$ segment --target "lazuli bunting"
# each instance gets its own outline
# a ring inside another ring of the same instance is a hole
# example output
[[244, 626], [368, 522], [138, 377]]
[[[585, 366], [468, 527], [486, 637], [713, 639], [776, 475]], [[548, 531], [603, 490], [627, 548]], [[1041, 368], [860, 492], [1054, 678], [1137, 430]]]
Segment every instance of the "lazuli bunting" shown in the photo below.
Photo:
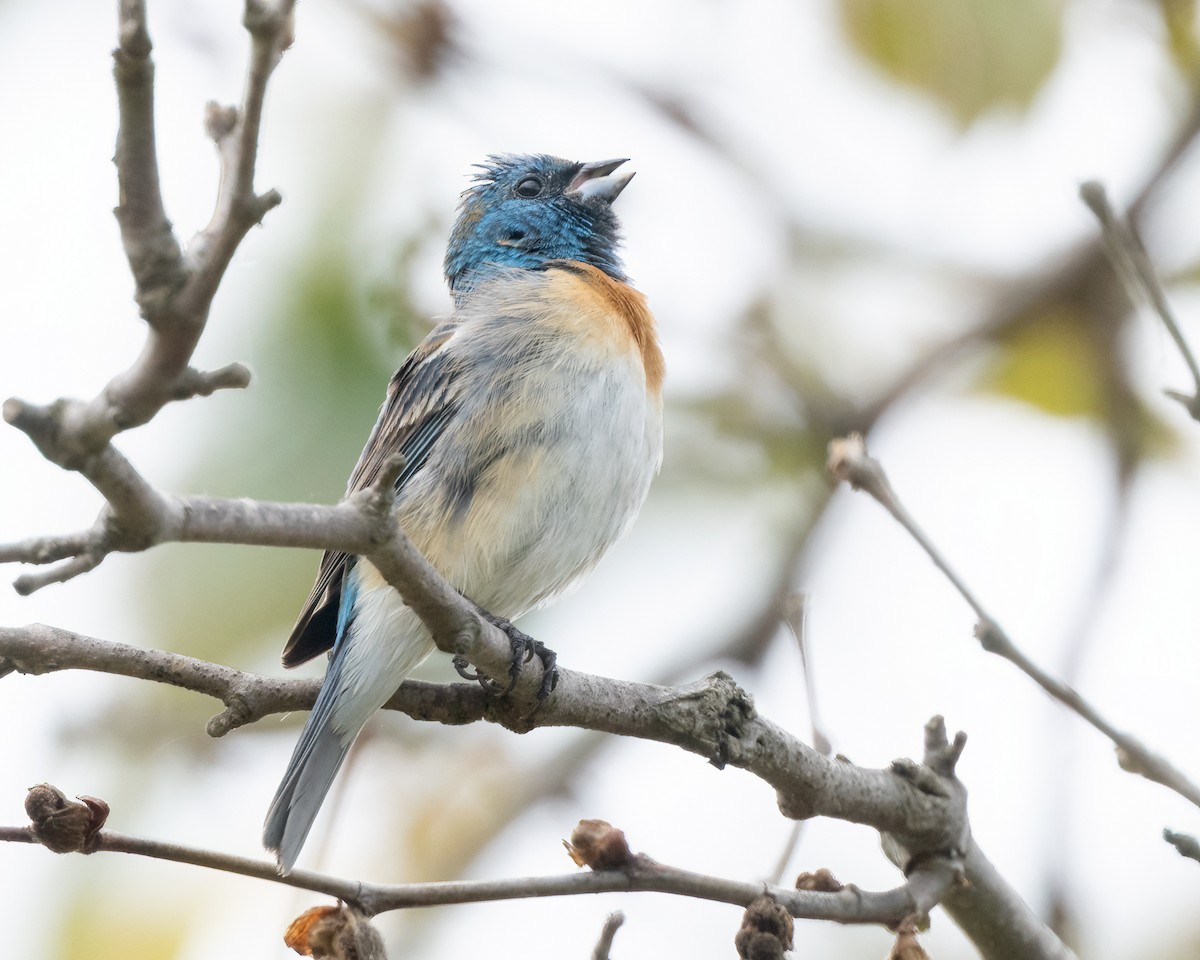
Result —
[[[511, 619], [548, 601], [591, 568], [631, 524], [661, 463], [663, 362], [653, 319], [642, 295], [630, 286], [618, 254], [618, 222], [610, 206], [634, 175], [616, 173], [624, 159], [584, 164], [539, 155], [491, 157], [462, 198], [443, 264], [454, 302], [453, 315], [425, 337], [392, 378], [382, 410], [349, 481], [349, 492], [369, 486], [390, 454], [402, 452], [406, 465], [396, 485], [395, 514], [404, 532], [451, 584], [486, 612]], [[265, 821], [264, 846], [276, 854], [281, 873], [290, 872], [335, 775], [362, 726], [435, 646], [422, 623], [369, 561], [329, 551], [321, 559], [317, 581], [282, 654], [289, 667], [332, 649], [325, 680]]]

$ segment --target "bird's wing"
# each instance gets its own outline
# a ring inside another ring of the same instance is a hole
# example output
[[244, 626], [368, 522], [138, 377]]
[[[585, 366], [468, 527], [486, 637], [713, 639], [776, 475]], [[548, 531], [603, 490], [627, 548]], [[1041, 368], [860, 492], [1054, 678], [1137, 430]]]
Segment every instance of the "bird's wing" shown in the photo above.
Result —
[[[414, 350], [391, 379], [380, 414], [348, 482], [347, 494], [367, 488], [376, 480], [386, 460], [397, 451], [405, 456], [405, 464], [394, 488], [398, 491], [423, 467], [437, 439], [458, 410], [461, 367], [443, 348], [457, 327], [448, 322], [438, 327]], [[296, 666], [331, 648], [337, 639], [339, 610], [343, 579], [354, 557], [340, 551], [326, 551], [321, 559], [317, 579], [284, 648], [282, 658], [284, 667]]]

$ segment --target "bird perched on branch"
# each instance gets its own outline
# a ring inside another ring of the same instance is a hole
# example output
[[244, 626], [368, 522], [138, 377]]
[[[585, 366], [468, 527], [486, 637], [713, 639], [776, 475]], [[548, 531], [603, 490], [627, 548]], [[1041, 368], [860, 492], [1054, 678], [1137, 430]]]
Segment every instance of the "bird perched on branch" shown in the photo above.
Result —
[[[406, 463], [395, 485], [395, 514], [403, 530], [448, 582], [494, 618], [512, 619], [550, 599], [591, 568], [632, 523], [662, 459], [661, 383], [664, 370], [653, 319], [642, 295], [630, 286], [618, 253], [619, 231], [612, 205], [634, 174], [617, 172], [625, 160], [579, 163], [550, 156], [492, 156], [463, 195], [443, 265], [455, 305], [451, 316], [424, 339], [392, 377], [381, 412], [349, 481], [349, 492], [368, 487], [395, 453]], [[285, 874], [292, 869], [325, 795], [358, 732], [434, 647], [427, 629], [376, 569], [365, 559], [328, 551], [321, 560], [317, 581], [283, 651], [284, 666], [293, 666], [331, 649], [325, 680], [266, 818], [263, 840]]]

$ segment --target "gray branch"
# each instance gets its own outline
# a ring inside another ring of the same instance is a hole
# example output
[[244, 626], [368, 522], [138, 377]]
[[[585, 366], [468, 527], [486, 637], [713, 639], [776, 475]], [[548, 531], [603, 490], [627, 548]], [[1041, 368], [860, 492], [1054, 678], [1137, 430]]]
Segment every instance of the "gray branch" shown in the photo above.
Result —
[[[551, 876], [483, 880], [390, 884], [372, 884], [299, 869], [281, 877], [275, 863], [100, 830], [80, 830], [77, 851], [56, 844], [56, 852], [123, 853], [205, 867], [321, 893], [344, 901], [367, 918], [389, 911], [432, 906], [539, 897], [581, 895], [611, 892], [659, 892], [743, 906], [768, 893], [795, 917], [849, 923], [898, 923], [909, 917], [926, 915], [961, 878], [961, 865], [954, 859], [932, 859], [913, 871], [905, 883], [888, 891], [870, 892], [848, 885], [835, 892], [789, 889], [756, 882], [738, 881], [692, 872], [656, 862], [645, 855], [635, 855], [618, 868]], [[37, 822], [31, 827], [0, 827], [0, 842], [40, 843]], [[87, 815], [81, 803], [68, 805]], [[58, 839], [68, 834], [60, 829]]]
[[1193, 418], [1200, 421], [1200, 366], [1183, 333], [1146, 251], [1132, 223], [1121, 220], [1111, 208], [1104, 185], [1095, 180], [1080, 185], [1080, 196], [1100, 224], [1107, 253], [1114, 268], [1125, 284], [1132, 299], [1140, 291], [1150, 303], [1174, 342], [1190, 373], [1193, 383], [1191, 395], [1168, 389], [1167, 395], [1183, 404]]
[[623, 912], [618, 910], [610, 914], [606, 920], [592, 954], [592, 960], [610, 960], [610, 952], [616, 932], [625, 923], [625, 916]]
[[[720, 764], [739, 767], [775, 786], [782, 811], [793, 817], [829, 816], [868, 825], [888, 834], [903, 851], [897, 862], [913, 871], [930, 862], [950, 862], [959, 850], [967, 886], [945, 887], [927, 872], [909, 874], [907, 914], [927, 912], [951, 888], [945, 907], [964, 929], [981, 931], [976, 942], [987, 960], [1016, 957], [1064, 959], [1071, 956], [1004, 881], [968, 835], [965, 816], [965, 792], [952, 774], [964, 739], [948, 740], [939, 718], [928, 726], [924, 762], [898, 761], [886, 769], [871, 769], [823, 756], [757, 713], [750, 699], [728, 676], [719, 673], [689, 686], [669, 687], [614, 680], [563, 669], [556, 692], [533, 714], [520, 699], [490, 700], [476, 684], [437, 685], [406, 680], [387, 706], [419, 719], [456, 724], [486, 719], [517, 731], [549, 726], [571, 726], [672, 744]], [[0, 628], [0, 672], [44, 673], [64, 669], [85, 669], [165, 683], [218, 698], [227, 708], [207, 725], [214, 737], [269, 713], [310, 708], [320, 685], [315, 681], [265, 678], [176, 654], [107, 642], [48, 627]], [[389, 891], [395, 900], [378, 899], [359, 904], [376, 910], [454, 901], [437, 898], [482, 894], [487, 888], [435, 885], [418, 897], [410, 886]], [[598, 891], [589, 883], [613, 883], [604, 889], [659, 889], [653, 871], [636, 880], [539, 879], [538, 895]], [[876, 901], [859, 916], [843, 903], [840, 915], [821, 917], [859, 923], [905, 906], [894, 899]], [[762, 884], [741, 885], [710, 898], [745, 904], [763, 892]], [[782, 900], [790, 911], [813, 909], [805, 897]], [[249, 874], [274, 877], [274, 865], [263, 865], [263, 871]], [[304, 881], [309, 874], [298, 872], [287, 879]], [[345, 893], [311, 887], [338, 897]], [[1014, 952], [1015, 942], [1029, 949]]]
[[1174, 847], [1181, 856], [1200, 862], [1200, 842], [1196, 837], [1186, 834], [1174, 832], [1169, 829], [1163, 829], [1163, 839]]
[[[278, 193], [254, 194], [253, 182], [263, 98], [271, 72], [290, 39], [292, 0], [281, 0], [276, 6], [259, 0], [247, 0], [245, 22], [251, 37], [250, 62], [242, 108], [210, 108], [208, 127], [221, 155], [222, 177], [212, 221], [194, 237], [185, 254], [167, 217], [160, 186], [154, 123], [154, 66], [144, 0], [120, 0], [118, 42], [113, 64], [120, 116], [115, 156], [120, 197], [115, 213], [135, 285], [135, 299], [149, 328], [143, 350], [128, 369], [116, 375], [92, 401], [64, 399], [43, 408], [13, 399], [4, 404], [4, 419], [28, 433], [46, 457], [63, 468], [79, 471], [100, 490], [120, 518], [131, 503], [145, 502], [144, 483], [109, 443], [117, 433], [148, 422], [166, 403], [249, 384], [249, 370], [237, 363], [209, 373], [193, 369], [189, 363], [206, 324], [213, 297], [229, 262], [244, 236], [281, 199]], [[55, 572], [30, 579], [23, 585], [29, 590], [78, 575], [99, 563], [107, 552], [94, 544]]]
[[1112, 741], [1116, 748], [1118, 763], [1123, 769], [1159, 783], [1200, 807], [1200, 789], [1163, 756], [1152, 751], [1137, 739], [1115, 727], [1088, 701], [1075, 690], [1049, 674], [1019, 650], [917, 523], [897, 496], [879, 462], [868, 455], [862, 436], [853, 435], [830, 443], [829, 469], [835, 477], [866, 493], [882, 505], [919, 545], [978, 616], [976, 636], [984, 650], [1006, 659], [1029, 677], [1054, 699], [1066, 706]]
[[[929, 852], [963, 849], [966, 834], [965, 797], [945, 786], [953, 773], [909, 762], [884, 769], [865, 768], [824, 756], [755, 711], [751, 698], [726, 674], [719, 672], [695, 683], [674, 687], [623, 681], [562, 669], [555, 693], [533, 713], [520, 696], [489, 700], [476, 684], [435, 685], [406, 680], [388, 706], [419, 718], [459, 724], [485, 719], [521, 733], [537, 727], [568, 726], [671, 744], [703, 757], [716, 765], [743, 768], [776, 788], [781, 809], [791, 817], [832, 816], [874, 827], [897, 837], [911, 851]], [[176, 654], [111, 643], [44, 626], [0, 629], [0, 674], [13, 671], [32, 675], [65, 669], [83, 669], [165, 683], [213, 696], [227, 708], [209, 723], [209, 733], [218, 736], [259, 716], [311, 707], [320, 684], [314, 681], [265, 678]]]

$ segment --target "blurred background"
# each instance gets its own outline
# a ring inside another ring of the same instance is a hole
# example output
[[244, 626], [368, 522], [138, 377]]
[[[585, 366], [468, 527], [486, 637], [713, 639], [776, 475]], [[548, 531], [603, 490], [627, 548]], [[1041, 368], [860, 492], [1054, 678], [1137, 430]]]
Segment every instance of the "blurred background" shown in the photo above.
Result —
[[[217, 297], [197, 366], [246, 361], [257, 374], [250, 389], [174, 406], [117, 442], [152, 482], [177, 492], [330, 502], [338, 499], [396, 364], [449, 303], [439, 272], [446, 232], [471, 165], [494, 151], [549, 152], [585, 161], [627, 155], [639, 175], [620, 200], [629, 270], [657, 313], [668, 364], [666, 464], [637, 526], [577, 592], [522, 622], [571, 668], [635, 680], [682, 680], [730, 669], [766, 715], [809, 740], [812, 714], [794, 638], [779, 620], [781, 598], [804, 593], [819, 722], [835, 750], [866, 766], [920, 754], [922, 724], [935, 712], [971, 736], [962, 764], [976, 838], [1010, 882], [1082, 952], [1098, 960], [1192, 957], [1200, 950], [1200, 870], [1160, 841], [1161, 828], [1200, 831], [1199, 811], [1164, 789], [1119, 771], [1110, 745], [972, 640], [973, 615], [898, 526], [868, 498], [833, 490], [822, 469], [829, 437], [862, 429], [908, 506], [1022, 648], [1196, 778], [1200, 429], [1162, 390], [1191, 388], [1185, 367], [1153, 315], [1130, 308], [1106, 265], [1077, 185], [1101, 178], [1119, 210], [1132, 205], [1188, 335], [1200, 342], [1200, 163], [1188, 148], [1198, 122], [1200, 55], [1192, 0], [618, 0], [597, 4], [306, 0], [267, 101], [257, 188], [279, 187], [286, 202], [245, 240]], [[765, 784], [666, 747], [558, 730], [443, 729], [391, 715], [376, 718], [317, 826], [300, 865], [377, 881], [520, 876], [573, 870], [559, 842], [583, 816], [623, 827], [634, 849], [685, 868], [748, 880], [773, 879], [792, 830]], [[8, 133], [0, 161], [0, 393], [37, 401], [94, 394], [136, 355], [143, 338], [113, 216], [115, 3], [0, 1], [0, 99]], [[99, 675], [73, 673], [0, 680], [0, 823], [22, 823], [24, 789], [40, 780], [110, 801], [111, 829], [255, 856], [263, 815], [303, 719], [277, 716], [211, 741], [203, 724], [221, 705], [192, 693]], [[322, 898], [201, 869], [120, 856], [57, 858], [42, 849], [0, 845], [0, 899], [8, 956], [56, 960], [290, 956], [280, 938], [289, 919]], [[139, 556], [114, 556], [89, 576], [24, 599], [0, 589], [0, 623], [40, 622], [270, 674], [317, 565], [314, 552], [171, 545]], [[732, 957], [737, 908], [653, 895], [609, 896], [419, 910], [380, 918], [393, 957], [458, 958], [480, 947], [529, 958], [588, 957], [608, 911], [627, 912], [613, 955]], [[184, 239], [209, 219], [218, 169], [201, 123], [206, 100], [238, 100], [247, 48], [239, 3], [154, 0], [159, 146], [168, 212]], [[100, 502], [86, 483], [45, 463], [20, 433], [0, 430], [0, 541], [90, 524]], [[782, 876], [821, 866], [868, 889], [899, 883], [871, 831], [839, 822], [809, 822]], [[884, 956], [888, 932], [799, 922], [798, 956]], [[941, 960], [975, 955], [940, 912], [923, 942]], [[444, 657], [432, 658], [421, 677], [451, 680]]]

